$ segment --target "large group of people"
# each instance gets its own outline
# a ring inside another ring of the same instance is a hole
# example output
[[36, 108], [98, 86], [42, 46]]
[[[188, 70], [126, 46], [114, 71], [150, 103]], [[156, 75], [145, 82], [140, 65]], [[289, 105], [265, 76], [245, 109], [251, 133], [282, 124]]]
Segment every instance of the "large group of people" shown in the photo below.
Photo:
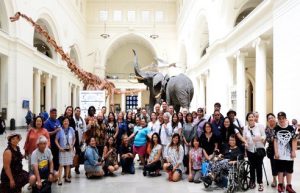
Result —
[[[224, 117], [221, 113], [221, 103], [215, 103], [213, 115], [207, 115], [204, 108], [199, 108], [192, 113], [183, 107], [180, 112], [175, 112], [173, 106], [164, 102], [156, 105], [149, 115], [145, 108], [140, 108], [135, 111], [121, 112], [117, 113], [111, 112], [107, 113], [106, 107], [102, 107], [101, 111], [97, 113], [95, 107], [91, 106], [86, 117], [82, 117], [80, 108], [68, 106], [62, 116], [57, 117], [57, 110], [53, 107], [49, 113], [49, 117], [38, 116], [29, 121], [30, 114], [25, 117], [28, 124], [28, 130], [24, 147], [24, 156], [18, 144], [22, 136], [14, 132], [8, 136], [8, 146], [4, 152], [0, 191], [4, 193], [19, 192], [26, 183], [30, 184], [29, 188], [41, 188], [43, 179], [50, 183], [56, 182], [60, 187], [63, 183], [71, 183], [71, 168], [73, 167], [76, 174], [80, 174], [80, 165], [84, 165], [85, 174], [88, 179], [116, 175], [121, 167], [121, 174], [135, 174], [135, 162], [138, 162], [144, 176], [161, 176], [161, 169], [167, 173], [169, 181], [178, 182], [186, 175], [189, 182], [200, 183], [202, 179], [202, 165], [204, 161], [213, 159], [216, 153], [222, 154], [224, 158], [218, 167], [225, 167], [236, 162], [238, 155], [246, 156], [250, 163], [250, 189], [258, 187], [258, 191], [264, 191], [263, 180], [263, 160], [266, 155], [270, 160], [273, 178], [272, 187], [277, 188], [279, 193], [295, 193], [292, 186], [293, 161], [296, 155], [298, 128], [290, 125], [284, 112], [279, 112], [276, 116], [270, 112], [267, 116], [267, 124], [259, 123], [259, 116], [257, 112], [251, 112], [247, 114], [246, 119], [247, 124], [244, 126], [234, 110], [230, 109]], [[22, 158], [28, 159], [28, 171], [23, 170]]]

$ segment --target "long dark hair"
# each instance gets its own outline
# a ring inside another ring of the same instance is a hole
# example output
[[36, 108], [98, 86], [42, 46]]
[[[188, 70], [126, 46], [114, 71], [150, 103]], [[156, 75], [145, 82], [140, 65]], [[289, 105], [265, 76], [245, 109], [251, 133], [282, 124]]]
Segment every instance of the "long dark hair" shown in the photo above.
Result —
[[115, 138], [112, 136], [108, 137], [108, 138], [105, 145], [106, 145], [108, 149], [110, 146], [109, 141], [111, 137], [113, 139], [113, 143], [111, 147], [114, 148], [115, 148], [116, 142], [115, 143]]
[[64, 113], [64, 116], [67, 116], [67, 109], [71, 108], [72, 109], [72, 113], [70, 117], [73, 117], [73, 107], [71, 106], [67, 106]]
[[178, 133], [174, 133], [176, 134], [173, 134], [170, 145], [170, 147], [172, 147], [176, 145], [173, 143], [173, 140], [176, 136], [178, 138], [178, 142], [176, 146], [177, 150], [178, 152], [179, 150], [179, 148], [181, 143], [180, 139], [180, 135]]
[[[133, 123], [135, 122], [133, 116], [133, 115], [131, 111], [128, 111], [126, 114], [126, 122], [129, 123], [135, 124]], [[128, 115], [130, 114], [128, 113], [131, 113], [131, 116], [130, 121]]]
[[185, 120], [187, 124], [188, 122], [188, 121], [187, 117], [190, 116], [191, 116], [192, 120], [191, 118], [191, 123], [193, 123], [193, 117], [192, 113], [187, 113], [186, 116], [186, 120]]
[[113, 112], [109, 112], [107, 119], [107, 124], [109, 124], [111, 120], [110, 119], [110, 115], [114, 116], [113, 117], [113, 127], [116, 128], [117, 126], [117, 121], [115, 117], [115, 114]]
[[161, 140], [159, 134], [155, 132], [151, 137], [151, 142], [150, 140], [151, 146], [151, 148], [152, 150], [155, 144], [154, 143], [153, 137], [155, 136], [158, 138], [158, 142], [156, 143], [161, 144]]
[[[183, 113], [181, 112], [179, 112], [177, 113], [179, 122], [183, 125], [184, 124], [184, 120]], [[179, 117], [179, 114], [181, 114], [182, 118], [180, 121]]]
[[[178, 126], [179, 120], [179, 118], [177, 114], [178, 113], [174, 113], [172, 116], [172, 122], [171, 120], [173, 130]], [[177, 118], [177, 122], [174, 122], [173, 119], [175, 115]]]

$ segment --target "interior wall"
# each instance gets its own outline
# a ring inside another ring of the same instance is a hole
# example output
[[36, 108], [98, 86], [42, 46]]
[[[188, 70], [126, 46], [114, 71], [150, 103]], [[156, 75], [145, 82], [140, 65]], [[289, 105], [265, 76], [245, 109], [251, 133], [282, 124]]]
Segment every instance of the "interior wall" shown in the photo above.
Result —
[[152, 55], [150, 50], [144, 46], [136, 43], [127, 43], [129, 44], [125, 44], [113, 51], [113, 54], [107, 59], [106, 73], [113, 74], [127, 74], [134, 73], [133, 62], [134, 57], [133, 56], [132, 49], [136, 49], [138, 56], [138, 61], [141, 69], [142, 68], [151, 65], [151, 64], [154, 60], [154, 56]]

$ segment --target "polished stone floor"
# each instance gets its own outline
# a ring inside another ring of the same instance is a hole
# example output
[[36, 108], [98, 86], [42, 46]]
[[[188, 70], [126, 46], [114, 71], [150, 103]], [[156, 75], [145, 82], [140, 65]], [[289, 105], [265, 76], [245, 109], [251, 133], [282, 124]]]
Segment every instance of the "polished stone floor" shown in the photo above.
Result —
[[[166, 174], [162, 173], [163, 175], [160, 177], [153, 178], [149, 177], [144, 177], [142, 174], [142, 170], [136, 166], [136, 175], [126, 175], [122, 176], [119, 170], [116, 177], [106, 177], [101, 179], [93, 180], [87, 180], [84, 175], [83, 166], [81, 166], [81, 174], [77, 175], [72, 171], [72, 184], [63, 184], [63, 186], [59, 187], [56, 185], [52, 185], [53, 193], [122, 193], [154, 193], [189, 193], [210, 192], [214, 192], [219, 193], [224, 192], [224, 190], [216, 189], [210, 189], [208, 190], [204, 188], [203, 184], [195, 184], [187, 182], [186, 176], [184, 176], [184, 180], [176, 183], [168, 182]], [[295, 160], [295, 164], [294, 169], [295, 170], [293, 182], [294, 188], [296, 191], [300, 192], [300, 183], [296, 183], [300, 181], [300, 153], [298, 150], [297, 154], [298, 158]], [[5, 134], [0, 136], [0, 169], [3, 165], [2, 161], [3, 151], [5, 149], [7, 141]], [[271, 175], [269, 161], [266, 157], [264, 162], [269, 180], [269, 183], [271, 180]], [[277, 192], [276, 190], [266, 185], [266, 181], [264, 176], [265, 191], [266, 193]], [[26, 132], [25, 130], [17, 130], [17, 132], [21, 133], [23, 137], [22, 141], [19, 143], [22, 148], [25, 140]], [[28, 161], [24, 160], [24, 168], [27, 169], [27, 162]], [[258, 192], [256, 189], [247, 192], [251, 193]], [[26, 187], [23, 192], [28, 192]], [[10, 134], [10, 131], [6, 132]]]

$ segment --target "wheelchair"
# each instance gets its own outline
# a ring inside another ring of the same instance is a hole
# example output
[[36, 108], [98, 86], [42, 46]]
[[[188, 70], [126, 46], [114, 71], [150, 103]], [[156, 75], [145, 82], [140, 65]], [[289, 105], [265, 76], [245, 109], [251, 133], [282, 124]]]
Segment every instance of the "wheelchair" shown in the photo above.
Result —
[[[235, 165], [231, 168], [230, 169], [228, 175], [228, 180], [227, 193], [232, 193], [239, 190], [245, 191], [249, 189], [250, 183], [250, 162], [242, 157], [245, 157], [243, 156], [238, 156], [238, 160]], [[243, 158], [244, 159], [239, 159], [239, 158]]]
[[222, 185], [224, 185], [224, 180], [226, 180], [227, 188], [226, 193], [232, 193], [239, 190], [245, 191], [249, 189], [250, 181], [250, 164], [248, 160], [244, 159], [244, 155], [240, 155], [237, 159], [237, 162], [228, 169], [230, 170], [225, 170], [221, 169], [218, 173], [213, 173], [212, 168], [213, 165], [218, 164], [216, 163], [220, 161], [223, 159], [217, 158], [213, 158], [212, 161], [206, 161], [202, 163], [202, 177], [203, 183], [205, 188], [209, 188], [212, 184], [213, 182], [218, 186], [222, 188], [223, 188]]

